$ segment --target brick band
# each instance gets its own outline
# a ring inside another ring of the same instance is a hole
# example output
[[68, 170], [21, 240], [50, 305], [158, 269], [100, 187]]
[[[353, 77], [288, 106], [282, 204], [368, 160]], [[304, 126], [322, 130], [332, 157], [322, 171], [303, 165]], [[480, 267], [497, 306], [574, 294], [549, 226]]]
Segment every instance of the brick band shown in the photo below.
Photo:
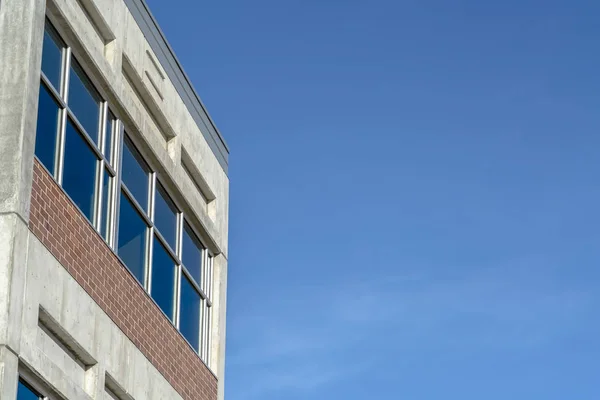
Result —
[[74, 278], [156, 368], [185, 400], [213, 400], [217, 398], [217, 379], [210, 371], [148, 295], [68, 197], [36, 158], [34, 168], [29, 227], [31, 231], [49, 250]]

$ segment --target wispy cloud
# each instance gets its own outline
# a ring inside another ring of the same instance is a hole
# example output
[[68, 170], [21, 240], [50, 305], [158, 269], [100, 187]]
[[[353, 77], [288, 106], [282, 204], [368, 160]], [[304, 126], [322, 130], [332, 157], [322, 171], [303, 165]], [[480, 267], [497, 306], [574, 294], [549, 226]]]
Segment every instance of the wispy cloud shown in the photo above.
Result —
[[598, 300], [590, 290], [562, 284], [552, 272], [552, 266], [542, 260], [530, 258], [487, 268], [470, 269], [470, 274], [434, 280], [425, 276], [381, 277], [368, 281], [339, 282], [309, 287], [287, 287], [284, 293], [274, 293], [244, 315], [233, 319], [231, 332], [244, 338], [236, 338], [236, 342], [245, 344], [229, 351], [228, 367], [233, 373], [246, 376], [248, 384], [234, 399], [260, 399], [265, 393], [308, 392], [343, 381], [370, 369], [379, 362], [394, 353], [424, 350], [432, 347], [474, 351], [484, 349], [524, 349], [544, 346], [577, 328], [576, 321], [597, 306]]

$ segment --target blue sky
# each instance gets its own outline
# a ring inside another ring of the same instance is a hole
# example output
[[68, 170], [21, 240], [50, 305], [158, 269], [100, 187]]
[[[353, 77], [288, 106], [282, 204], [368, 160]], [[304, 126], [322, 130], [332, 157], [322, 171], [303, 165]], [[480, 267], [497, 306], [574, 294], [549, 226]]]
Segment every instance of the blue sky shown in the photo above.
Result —
[[600, 34], [598, 1], [392, 1], [276, 0], [238, 1], [147, 0], [231, 149], [231, 195], [226, 396], [227, 400], [332, 399], [586, 400], [600, 398], [600, 267]]

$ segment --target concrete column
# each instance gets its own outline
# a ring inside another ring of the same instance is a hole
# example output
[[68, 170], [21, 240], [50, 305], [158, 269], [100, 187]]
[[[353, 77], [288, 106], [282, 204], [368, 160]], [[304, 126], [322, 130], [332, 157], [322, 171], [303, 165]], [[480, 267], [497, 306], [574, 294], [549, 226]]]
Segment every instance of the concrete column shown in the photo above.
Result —
[[27, 248], [29, 231], [27, 226], [31, 193], [34, 150], [45, 10], [45, 0], [0, 0], [0, 210], [0, 399], [12, 400], [16, 398], [20, 341], [27, 260]]
[[17, 213], [25, 222], [28, 218], [31, 187], [40, 75], [45, 11], [45, 0], [2, 0], [0, 11], [0, 214]]
[[0, 399], [5, 400], [15, 400], [17, 395], [18, 375], [18, 357], [7, 348], [4, 346], [0, 346]]

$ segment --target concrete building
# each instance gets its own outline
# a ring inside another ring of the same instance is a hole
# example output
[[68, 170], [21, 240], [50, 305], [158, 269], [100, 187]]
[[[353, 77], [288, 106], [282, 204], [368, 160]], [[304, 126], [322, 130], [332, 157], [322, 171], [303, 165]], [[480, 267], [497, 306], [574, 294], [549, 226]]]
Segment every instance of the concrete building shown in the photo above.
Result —
[[0, 0], [0, 399], [102, 400], [191, 399], [209, 400], [223, 398], [228, 222], [228, 149], [143, 0]]

